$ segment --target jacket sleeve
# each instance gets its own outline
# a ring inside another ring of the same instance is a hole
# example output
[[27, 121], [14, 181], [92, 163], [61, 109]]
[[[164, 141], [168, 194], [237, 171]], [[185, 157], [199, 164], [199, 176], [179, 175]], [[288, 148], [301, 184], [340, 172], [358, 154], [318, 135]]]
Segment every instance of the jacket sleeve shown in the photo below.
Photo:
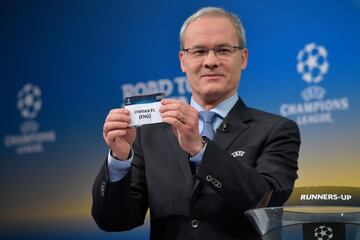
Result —
[[[245, 210], [257, 207], [258, 205], [270, 191], [293, 188], [295, 180], [297, 176], [296, 172], [298, 168], [297, 163], [298, 154], [300, 143], [300, 134], [297, 125], [292, 121], [285, 119], [281, 119], [274, 126], [268, 134], [264, 143], [260, 148], [259, 154], [256, 158], [254, 166], [249, 163], [236, 158], [217, 145], [213, 142], [209, 140], [203, 158], [202, 163], [197, 174], [200, 181], [211, 187], [230, 207], [242, 214]], [[288, 199], [282, 199], [280, 205]]]
[[105, 161], [98, 174], [93, 185], [92, 196], [93, 196], [92, 215], [99, 228], [105, 231], [124, 231], [134, 228], [143, 224], [148, 207], [148, 198], [145, 177], [145, 169], [141, 149], [138, 143], [139, 133], [133, 146], [134, 152], [134, 159], [132, 163], [131, 169], [124, 178], [116, 182], [110, 182], [107, 167], [107, 161]]

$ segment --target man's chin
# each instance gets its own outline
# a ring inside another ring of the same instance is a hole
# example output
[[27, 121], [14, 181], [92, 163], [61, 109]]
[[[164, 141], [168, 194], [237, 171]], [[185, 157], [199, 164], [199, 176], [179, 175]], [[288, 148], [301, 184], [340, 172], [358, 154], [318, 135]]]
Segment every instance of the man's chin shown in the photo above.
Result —
[[222, 101], [224, 97], [225, 98], [226, 98], [226, 94], [224, 94], [224, 91], [219, 89], [212, 89], [208, 91], [207, 91], [202, 94], [203, 100], [205, 100], [207, 102]]

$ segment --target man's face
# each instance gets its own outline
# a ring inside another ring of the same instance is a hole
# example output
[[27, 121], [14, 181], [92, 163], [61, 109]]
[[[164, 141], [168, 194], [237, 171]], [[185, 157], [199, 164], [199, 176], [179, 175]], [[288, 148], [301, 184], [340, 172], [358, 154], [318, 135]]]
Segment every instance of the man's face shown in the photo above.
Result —
[[[218, 58], [213, 51], [209, 51], [208, 55], [200, 61], [192, 59], [186, 52], [180, 51], [179, 55], [182, 71], [186, 73], [188, 79], [191, 86], [194, 99], [200, 104], [217, 104], [228, 97], [236, 94], [241, 75], [241, 71], [246, 68], [248, 55], [247, 49], [235, 51], [228, 56]], [[196, 47], [203, 47], [211, 49], [215, 47], [224, 46], [238, 46], [239, 42], [235, 28], [231, 22], [225, 17], [219, 17], [206, 16], [197, 19], [189, 24], [183, 36], [183, 45], [184, 49]]]

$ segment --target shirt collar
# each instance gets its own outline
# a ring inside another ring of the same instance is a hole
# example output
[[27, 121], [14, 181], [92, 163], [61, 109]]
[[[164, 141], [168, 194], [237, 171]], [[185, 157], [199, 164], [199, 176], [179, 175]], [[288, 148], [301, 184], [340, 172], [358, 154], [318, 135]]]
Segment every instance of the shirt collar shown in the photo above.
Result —
[[[237, 94], [233, 95], [234, 96], [229, 97], [220, 103], [214, 108], [210, 109], [210, 111], [212, 111], [216, 113], [223, 118], [225, 118], [228, 114], [234, 105], [235, 105], [239, 98]], [[191, 98], [190, 105], [195, 108], [198, 112], [203, 111], [205, 111], [205, 109], [194, 100], [192, 96]]]

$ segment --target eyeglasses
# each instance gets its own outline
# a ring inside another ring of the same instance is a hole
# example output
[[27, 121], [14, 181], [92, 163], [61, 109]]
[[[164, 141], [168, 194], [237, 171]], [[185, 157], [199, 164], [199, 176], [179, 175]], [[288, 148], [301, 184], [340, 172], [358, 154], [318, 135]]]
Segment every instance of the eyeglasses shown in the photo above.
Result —
[[194, 47], [185, 49], [181, 49], [181, 51], [186, 52], [191, 59], [194, 60], [198, 61], [203, 60], [207, 57], [210, 50], [214, 51], [214, 53], [218, 59], [226, 59], [230, 57], [235, 51], [244, 49], [242, 48], [244, 47], [236, 46], [220, 46], [212, 48], [200, 47]]

